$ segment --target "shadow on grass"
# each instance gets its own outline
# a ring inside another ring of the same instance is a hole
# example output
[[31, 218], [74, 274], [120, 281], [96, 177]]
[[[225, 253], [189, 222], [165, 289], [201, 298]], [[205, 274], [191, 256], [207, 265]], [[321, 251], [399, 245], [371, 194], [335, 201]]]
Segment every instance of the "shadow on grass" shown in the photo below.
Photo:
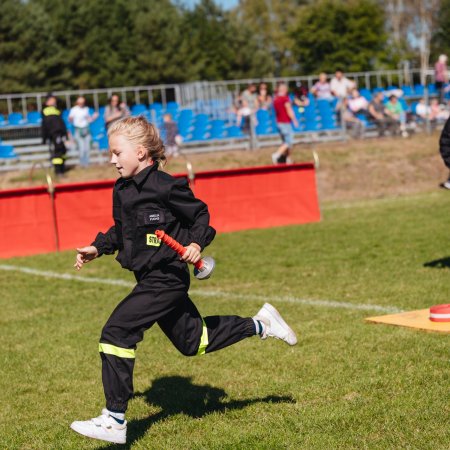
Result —
[[294, 398], [287, 396], [268, 396], [260, 398], [252, 398], [241, 400], [224, 401], [227, 397], [226, 391], [207, 385], [196, 385], [192, 383], [191, 378], [176, 376], [157, 378], [146, 392], [135, 394], [135, 397], [143, 397], [148, 404], [162, 408], [160, 412], [144, 419], [129, 421], [127, 427], [127, 445], [117, 445], [113, 444], [102, 448], [111, 450], [116, 449], [129, 449], [137, 441], [144, 436], [149, 428], [160, 421], [178, 414], [184, 414], [193, 418], [200, 418], [214, 412], [224, 413], [229, 410], [242, 409], [255, 403], [295, 403]]
[[450, 257], [446, 257], [444, 258], [443, 258], [424, 263], [424, 267], [438, 268], [442, 269], [443, 268], [450, 268]]

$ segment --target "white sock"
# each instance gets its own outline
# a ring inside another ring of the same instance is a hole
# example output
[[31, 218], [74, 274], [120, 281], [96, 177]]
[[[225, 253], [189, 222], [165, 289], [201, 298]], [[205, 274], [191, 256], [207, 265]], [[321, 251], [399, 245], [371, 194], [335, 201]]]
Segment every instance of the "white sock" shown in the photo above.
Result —
[[261, 321], [254, 318], [251, 319], [254, 321], [256, 333], [257, 335], [261, 335], [264, 333], [265, 329], [265, 324]]
[[113, 412], [112, 412], [108, 410], [111, 417], [113, 417], [119, 424], [123, 424], [125, 420], [125, 413]]

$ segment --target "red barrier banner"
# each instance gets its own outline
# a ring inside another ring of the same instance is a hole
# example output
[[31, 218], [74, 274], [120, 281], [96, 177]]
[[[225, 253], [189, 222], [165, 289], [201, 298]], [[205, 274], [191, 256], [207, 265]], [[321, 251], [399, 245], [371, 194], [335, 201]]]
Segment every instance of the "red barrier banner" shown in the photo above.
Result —
[[[0, 258], [29, 255], [69, 249], [88, 244], [94, 239], [98, 231], [106, 231], [112, 224], [112, 188], [115, 180], [56, 185], [53, 200], [46, 187], [0, 191], [0, 233], [1, 239]], [[197, 173], [192, 187], [196, 196], [201, 199], [208, 205], [211, 215], [211, 224], [220, 232], [226, 232], [257, 228], [262, 228], [319, 221], [320, 213], [316, 185], [314, 165], [309, 163], [278, 166], [271, 166]]]

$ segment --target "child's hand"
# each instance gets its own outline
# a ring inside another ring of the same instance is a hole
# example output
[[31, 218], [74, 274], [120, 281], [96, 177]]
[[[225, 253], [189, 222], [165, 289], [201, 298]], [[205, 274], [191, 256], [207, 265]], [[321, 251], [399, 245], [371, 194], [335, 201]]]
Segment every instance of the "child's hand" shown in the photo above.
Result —
[[78, 248], [76, 249], [78, 253], [76, 256], [76, 261], [74, 265], [74, 267], [78, 270], [79, 270], [83, 267], [84, 263], [86, 263], [94, 259], [98, 256], [98, 251], [96, 247], [92, 246], [85, 246], [87, 247]]
[[201, 259], [201, 255], [200, 251], [201, 249], [199, 245], [195, 243], [192, 243], [186, 247], [186, 250], [181, 259], [189, 263], [194, 264]]

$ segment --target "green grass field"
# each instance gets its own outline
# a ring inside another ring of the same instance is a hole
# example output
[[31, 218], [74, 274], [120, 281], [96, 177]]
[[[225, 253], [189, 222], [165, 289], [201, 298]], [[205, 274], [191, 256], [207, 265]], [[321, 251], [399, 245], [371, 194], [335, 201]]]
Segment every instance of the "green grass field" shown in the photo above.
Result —
[[[218, 265], [213, 278], [205, 282], [192, 281], [192, 296], [203, 315], [218, 314], [253, 315], [266, 299], [279, 309], [299, 335], [299, 344], [292, 348], [277, 340], [262, 341], [254, 337], [217, 353], [189, 359], [178, 354], [156, 325], [138, 348], [135, 376], [136, 395], [129, 406], [128, 449], [450, 449], [449, 336], [363, 322], [365, 317], [400, 310], [412, 310], [450, 301], [449, 277], [450, 273], [449, 192], [436, 192], [429, 194], [346, 204], [326, 204], [322, 223], [219, 235], [206, 253], [215, 257]], [[78, 274], [72, 268], [74, 252], [0, 261], [1, 269], [5, 264], [50, 272], [46, 275], [0, 270], [1, 293], [0, 302], [1, 375], [0, 380], [0, 449], [77, 449], [116, 448], [75, 434], [69, 428], [70, 422], [97, 416], [104, 405], [97, 343], [101, 328], [117, 302], [127, 294], [134, 278], [108, 256], [90, 264]], [[54, 274], [69, 274], [81, 277], [124, 280], [123, 286], [58, 278]]]

